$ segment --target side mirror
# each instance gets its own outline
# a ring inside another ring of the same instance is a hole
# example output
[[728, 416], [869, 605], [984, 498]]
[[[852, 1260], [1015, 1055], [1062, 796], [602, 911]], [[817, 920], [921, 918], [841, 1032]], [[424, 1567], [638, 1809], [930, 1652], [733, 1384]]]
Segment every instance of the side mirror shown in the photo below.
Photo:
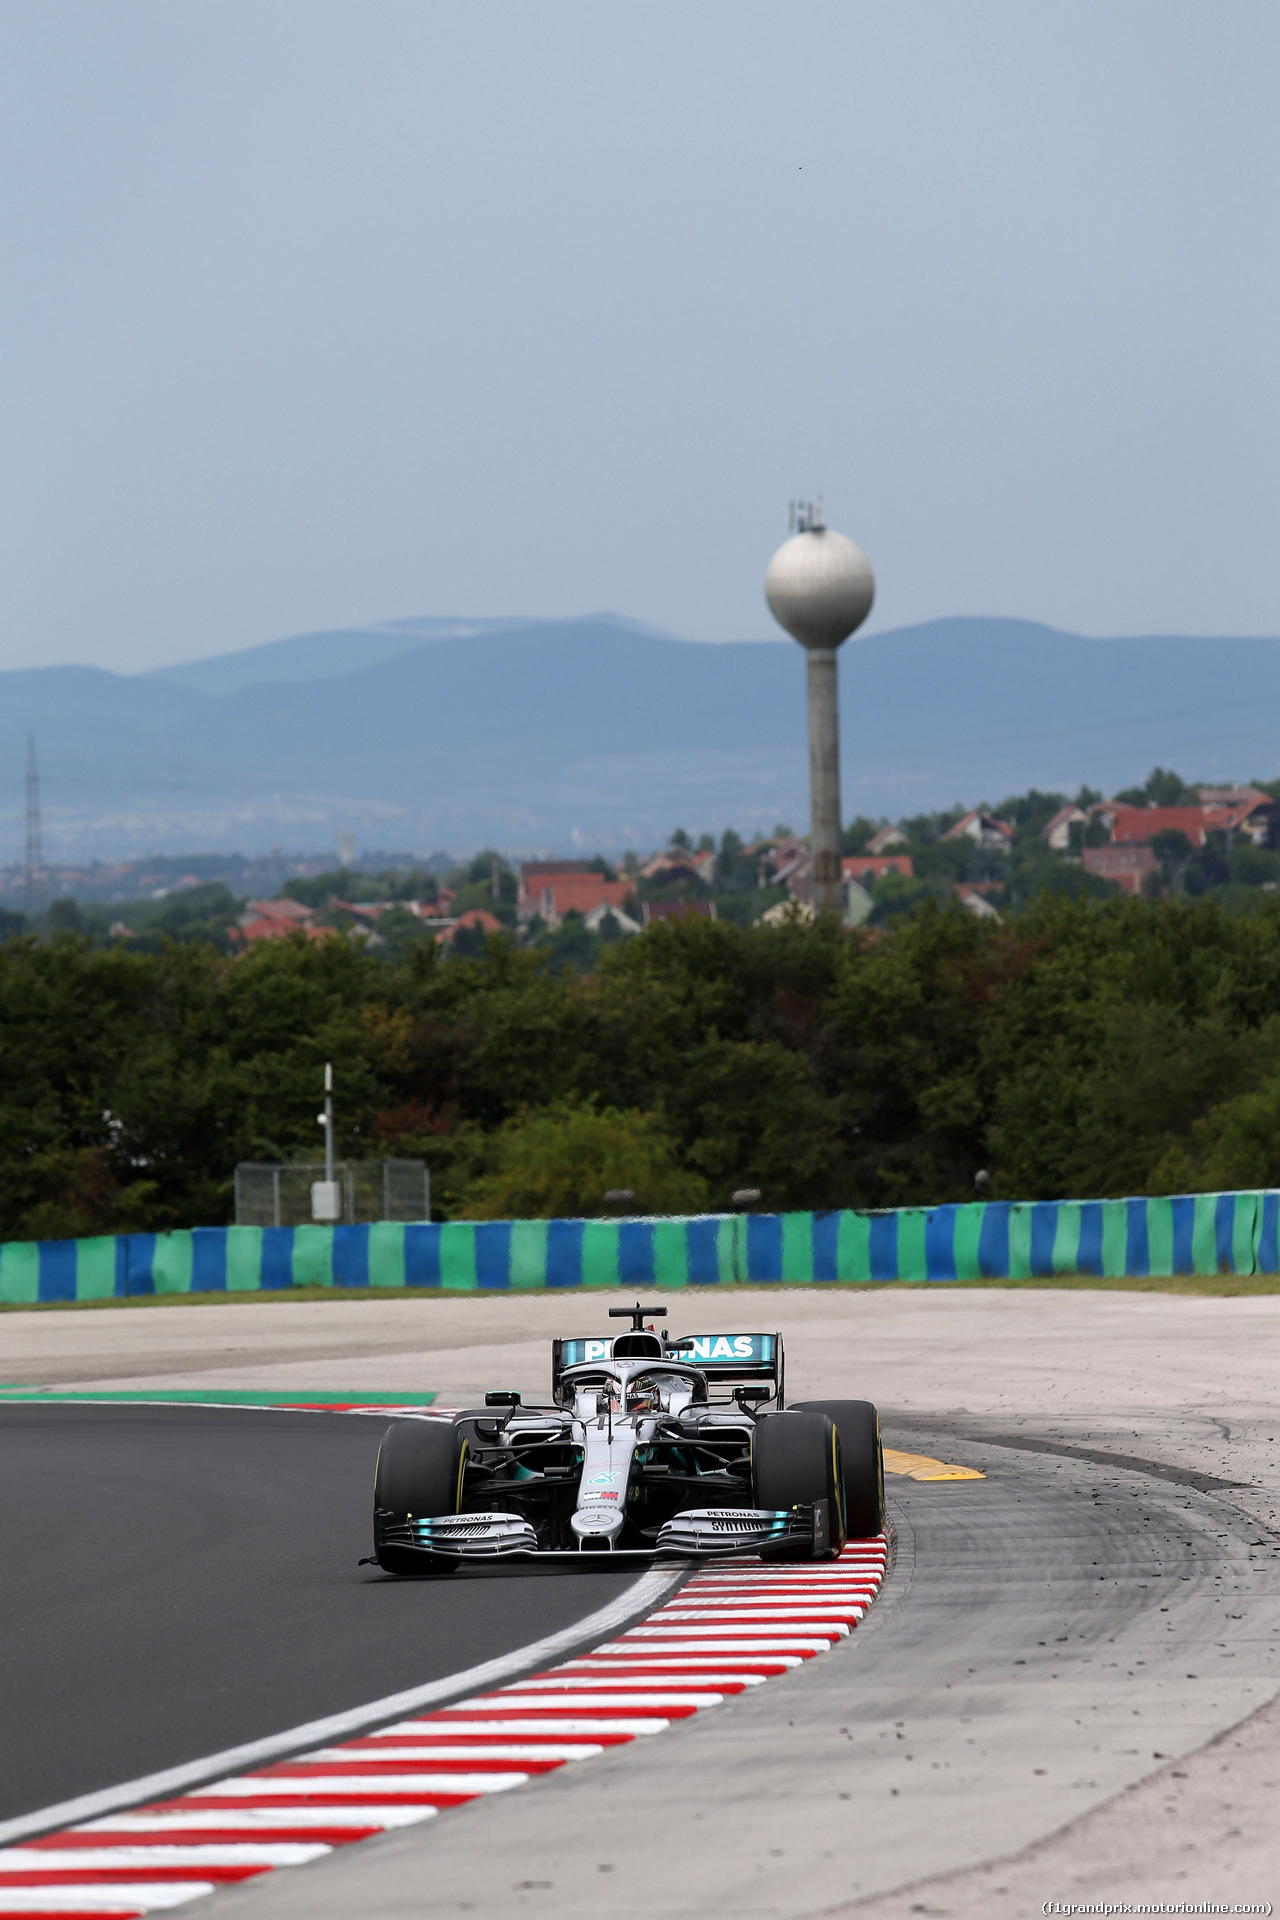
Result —
[[485, 1405], [489, 1407], [517, 1407], [521, 1405], [521, 1396], [519, 1392], [514, 1390], [492, 1390], [485, 1393]]

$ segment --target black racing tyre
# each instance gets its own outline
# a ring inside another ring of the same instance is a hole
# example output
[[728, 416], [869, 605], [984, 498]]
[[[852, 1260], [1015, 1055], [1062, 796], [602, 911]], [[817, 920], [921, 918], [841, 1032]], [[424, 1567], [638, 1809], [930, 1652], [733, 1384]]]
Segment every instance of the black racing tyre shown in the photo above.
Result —
[[788, 1410], [760, 1418], [754, 1427], [752, 1446], [752, 1492], [757, 1507], [777, 1511], [825, 1500], [828, 1506], [830, 1549], [833, 1554], [844, 1548], [846, 1533], [840, 1434], [830, 1419], [821, 1413]]
[[429, 1560], [421, 1554], [381, 1542], [381, 1515], [389, 1515], [395, 1522], [411, 1518], [431, 1518], [458, 1513], [467, 1445], [453, 1424], [433, 1419], [396, 1421], [386, 1431], [380, 1445], [375, 1475], [375, 1555], [386, 1572], [401, 1574], [452, 1571], [458, 1564], [456, 1557], [435, 1556]]
[[849, 1539], [867, 1539], [879, 1535], [884, 1529], [884, 1494], [883, 1459], [877, 1408], [870, 1402], [855, 1400], [798, 1402], [796, 1410], [825, 1415], [839, 1431], [843, 1466], [847, 1533]]

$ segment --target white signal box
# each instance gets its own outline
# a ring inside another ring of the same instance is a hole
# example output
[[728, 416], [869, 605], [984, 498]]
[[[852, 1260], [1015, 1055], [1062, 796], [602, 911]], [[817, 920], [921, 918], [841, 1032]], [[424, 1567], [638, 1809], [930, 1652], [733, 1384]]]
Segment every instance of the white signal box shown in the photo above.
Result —
[[335, 1180], [322, 1180], [310, 1184], [312, 1220], [321, 1223], [339, 1223], [342, 1218], [341, 1182]]

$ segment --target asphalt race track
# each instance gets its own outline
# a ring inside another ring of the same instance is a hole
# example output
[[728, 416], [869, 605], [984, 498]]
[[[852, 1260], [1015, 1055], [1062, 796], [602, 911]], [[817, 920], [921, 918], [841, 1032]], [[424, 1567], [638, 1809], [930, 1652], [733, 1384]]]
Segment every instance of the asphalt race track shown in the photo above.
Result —
[[373, 1476], [381, 1418], [181, 1407], [18, 1406], [0, 1408], [3, 1659], [0, 1666], [0, 1819], [222, 1750], [465, 1668], [566, 1626], [624, 1592], [637, 1574], [505, 1568], [442, 1580], [396, 1581], [356, 1564], [370, 1550]]
[[[873, 1612], [847, 1643], [791, 1674], [634, 1748], [449, 1813], [425, 1828], [345, 1850], [303, 1873], [277, 1873], [219, 1897], [225, 1920], [343, 1920], [358, 1911], [393, 1920], [506, 1910], [543, 1919], [599, 1913], [643, 1914], [660, 1833], [664, 1913], [679, 1916], [884, 1914], [1030, 1912], [1063, 1888], [1067, 1875], [1032, 1867], [1035, 1905], [999, 1906], [993, 1882], [953, 1897], [984, 1861], [1005, 1860], [1078, 1823], [1272, 1699], [1280, 1682], [1280, 1562], [1276, 1545], [1198, 1473], [1176, 1478], [1041, 1448], [1025, 1431], [1007, 1448], [914, 1426], [887, 1426], [889, 1443], [975, 1463], [989, 1474], [981, 1483], [890, 1483], [898, 1559]], [[1252, 1879], [1235, 1887], [1238, 1899], [1271, 1897]]]
[[[1280, 1494], [1280, 1302], [1047, 1293], [800, 1293], [756, 1303], [752, 1317], [785, 1327], [792, 1373], [807, 1395], [838, 1394], [851, 1377], [883, 1407], [887, 1445], [983, 1469], [983, 1481], [888, 1483], [896, 1556], [876, 1606], [845, 1644], [665, 1733], [429, 1821], [214, 1895], [221, 1920], [510, 1913], [542, 1920], [653, 1912], [655, 1846], [664, 1915], [771, 1920], [926, 1914], [1013, 1920], [1054, 1899], [1280, 1900]], [[121, 1783], [439, 1679], [570, 1625], [618, 1597], [635, 1575], [489, 1567], [439, 1581], [391, 1582], [355, 1563], [369, 1548], [371, 1483], [380, 1417], [53, 1402], [0, 1405], [5, 1444], [0, 1819]], [[545, 1389], [546, 1339], [564, 1327], [564, 1302], [526, 1300], [194, 1306], [177, 1313], [15, 1315], [5, 1322], [11, 1372], [59, 1389], [434, 1389], [467, 1404], [496, 1377], [533, 1395]]]

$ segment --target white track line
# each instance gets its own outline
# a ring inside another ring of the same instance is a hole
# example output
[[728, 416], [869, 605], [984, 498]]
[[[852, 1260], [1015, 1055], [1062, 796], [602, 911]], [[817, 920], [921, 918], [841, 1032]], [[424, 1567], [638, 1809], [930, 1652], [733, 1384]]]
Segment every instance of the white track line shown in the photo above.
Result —
[[[667, 1604], [658, 1604], [680, 1575], [650, 1572], [615, 1603], [571, 1628], [503, 1659], [264, 1741], [0, 1825], [0, 1843], [43, 1831], [44, 1837], [0, 1848], [0, 1920], [24, 1914], [101, 1914], [136, 1920], [279, 1867], [305, 1864], [341, 1845], [427, 1819], [463, 1801], [516, 1789], [537, 1776], [691, 1719], [830, 1649], [857, 1627], [884, 1577], [886, 1542], [859, 1543], [828, 1565], [745, 1562], [697, 1573]], [[611, 1630], [648, 1607], [656, 1608], [617, 1638], [552, 1665], [558, 1655]]]
[[681, 1576], [679, 1570], [650, 1570], [614, 1602], [556, 1634], [446, 1678], [376, 1700], [361, 1707], [313, 1721], [275, 1735], [14, 1818], [0, 1823], [0, 1844], [175, 1793], [212, 1777], [250, 1767], [310, 1746], [318, 1746], [386, 1720], [504, 1680], [612, 1630], [653, 1607]]

